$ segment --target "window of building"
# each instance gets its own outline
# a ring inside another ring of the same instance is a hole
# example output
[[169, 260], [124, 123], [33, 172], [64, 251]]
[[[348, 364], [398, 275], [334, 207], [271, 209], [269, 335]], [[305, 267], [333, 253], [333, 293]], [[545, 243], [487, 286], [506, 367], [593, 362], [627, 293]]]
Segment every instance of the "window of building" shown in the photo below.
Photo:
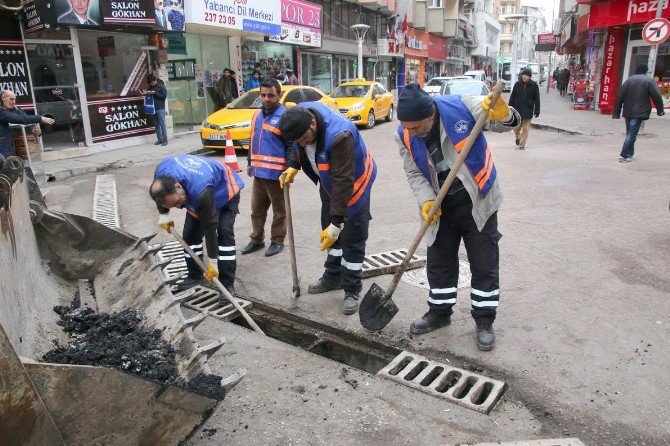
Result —
[[428, 7], [438, 8], [442, 8], [442, 0], [428, 0]]

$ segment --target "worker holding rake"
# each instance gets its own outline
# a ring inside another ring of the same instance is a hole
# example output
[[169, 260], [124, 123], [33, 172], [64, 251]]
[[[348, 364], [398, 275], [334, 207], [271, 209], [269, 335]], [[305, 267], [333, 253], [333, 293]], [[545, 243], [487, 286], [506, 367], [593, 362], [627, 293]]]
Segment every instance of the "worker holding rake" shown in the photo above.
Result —
[[[426, 234], [427, 249], [427, 273], [430, 290], [428, 298], [429, 311], [411, 324], [410, 332], [414, 334], [427, 333], [449, 324], [457, 294], [459, 267], [458, 254], [461, 238], [464, 242], [472, 272], [471, 291], [471, 313], [477, 325], [476, 343], [480, 350], [492, 350], [495, 344], [494, 322], [499, 299], [499, 257], [498, 242], [501, 236], [497, 226], [497, 212], [502, 202], [503, 195], [491, 153], [483, 134], [479, 134], [465, 160], [466, 169], [459, 170], [439, 210], [430, 221], [432, 225]], [[486, 97], [450, 95], [432, 98], [415, 83], [407, 86], [398, 99], [397, 115], [401, 123], [395, 136], [410, 186], [418, 202], [420, 213], [425, 221], [442, 184], [443, 184], [481, 113], [489, 113], [485, 129], [501, 132], [512, 130], [520, 124], [519, 114], [501, 99], [491, 105], [491, 95]]]

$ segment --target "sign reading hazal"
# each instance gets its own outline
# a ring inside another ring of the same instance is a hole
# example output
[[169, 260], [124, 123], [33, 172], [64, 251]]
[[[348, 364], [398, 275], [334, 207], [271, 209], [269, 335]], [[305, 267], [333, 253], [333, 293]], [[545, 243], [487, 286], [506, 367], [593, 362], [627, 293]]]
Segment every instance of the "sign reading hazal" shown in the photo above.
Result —
[[643, 40], [651, 45], [659, 45], [670, 37], [670, 21], [663, 18], [657, 18], [647, 22], [643, 29], [642, 34]]
[[185, 2], [186, 23], [187, 29], [189, 24], [206, 25], [216, 27], [248, 31], [268, 35], [279, 35], [281, 31], [281, 6], [279, 1], [255, 0], [198, 0]]

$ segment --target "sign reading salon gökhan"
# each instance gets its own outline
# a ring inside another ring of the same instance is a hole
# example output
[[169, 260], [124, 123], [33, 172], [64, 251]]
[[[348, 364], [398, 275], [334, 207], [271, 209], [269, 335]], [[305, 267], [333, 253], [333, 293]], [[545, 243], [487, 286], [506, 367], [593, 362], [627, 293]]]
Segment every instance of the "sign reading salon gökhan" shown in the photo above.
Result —
[[279, 1], [257, 0], [192, 0], [185, 2], [186, 24], [194, 24], [240, 30], [269, 35], [279, 35], [281, 31], [281, 5]]

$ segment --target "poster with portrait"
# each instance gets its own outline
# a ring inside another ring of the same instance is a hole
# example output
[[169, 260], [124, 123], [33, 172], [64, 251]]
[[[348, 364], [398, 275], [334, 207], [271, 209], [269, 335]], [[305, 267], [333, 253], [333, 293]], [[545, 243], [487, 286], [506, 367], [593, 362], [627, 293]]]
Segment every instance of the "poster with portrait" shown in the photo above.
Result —
[[62, 25], [81, 26], [99, 26], [102, 22], [100, 14], [99, 0], [55, 0], [57, 19], [57, 23]]
[[[170, 31], [184, 31], [185, 27], [184, 0], [155, 0], [156, 18], [156, 27], [162, 29]], [[161, 23], [159, 26], [159, 19]]]

